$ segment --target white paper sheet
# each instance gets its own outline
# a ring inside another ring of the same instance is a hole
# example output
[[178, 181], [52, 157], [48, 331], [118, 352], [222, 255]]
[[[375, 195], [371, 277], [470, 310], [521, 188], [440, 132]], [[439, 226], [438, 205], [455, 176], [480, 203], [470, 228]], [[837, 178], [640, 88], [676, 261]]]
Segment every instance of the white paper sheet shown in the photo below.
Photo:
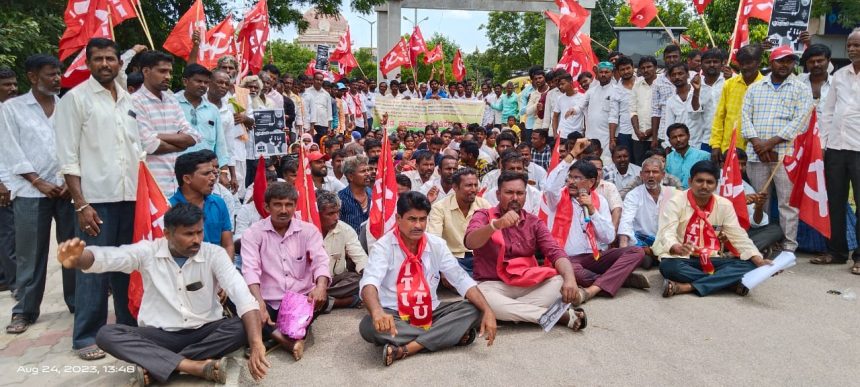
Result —
[[559, 320], [564, 313], [566, 313], [570, 305], [569, 303], [564, 303], [561, 298], [558, 298], [539, 319], [539, 323], [546, 333], [559, 321]]
[[773, 276], [773, 274], [791, 267], [796, 264], [796, 258], [794, 254], [790, 252], [781, 252], [773, 261], [773, 265], [765, 265], [757, 268], [745, 274], [741, 283], [749, 289], [753, 289], [754, 288]]

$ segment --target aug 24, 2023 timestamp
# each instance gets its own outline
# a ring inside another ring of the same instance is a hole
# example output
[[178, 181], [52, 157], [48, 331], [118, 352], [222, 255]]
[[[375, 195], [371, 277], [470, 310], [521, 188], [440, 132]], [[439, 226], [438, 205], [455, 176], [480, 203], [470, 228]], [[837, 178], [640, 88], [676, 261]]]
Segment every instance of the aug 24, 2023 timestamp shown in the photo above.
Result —
[[52, 366], [47, 365], [39, 366], [34, 365], [32, 366], [19, 366], [16, 371], [18, 373], [28, 373], [33, 375], [46, 374], [90, 374], [113, 373], [133, 373], [137, 370], [135, 365], [105, 365], [101, 366], [87, 365], [74, 365]]

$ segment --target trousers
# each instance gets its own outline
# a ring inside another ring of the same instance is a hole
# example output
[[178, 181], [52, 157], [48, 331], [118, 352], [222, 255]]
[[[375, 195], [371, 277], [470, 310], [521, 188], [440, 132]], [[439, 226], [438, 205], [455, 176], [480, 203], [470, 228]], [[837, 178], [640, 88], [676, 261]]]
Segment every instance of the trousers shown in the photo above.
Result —
[[359, 324], [359, 333], [365, 341], [378, 345], [391, 344], [401, 346], [413, 341], [421, 345], [427, 350], [433, 352], [452, 347], [459, 343], [469, 330], [475, 327], [479, 324], [481, 314], [472, 304], [467, 301], [443, 303], [433, 310], [432, 325], [429, 330], [413, 326], [405, 321], [401, 320], [397, 311], [389, 309], [383, 310], [394, 317], [397, 334], [393, 338], [389, 332], [378, 332], [374, 327], [373, 321], [370, 315], [366, 315]]
[[698, 296], [706, 296], [712, 293], [735, 285], [740, 282], [744, 274], [756, 268], [754, 264], [748, 260], [715, 258], [711, 260], [715, 269], [714, 273], [710, 275], [703, 272], [698, 258], [691, 259], [675, 258], [663, 258], [661, 262], [659, 268], [664, 278], [673, 281], [691, 284]]
[[[81, 349], [95, 344], [97, 332], [107, 323], [108, 311], [108, 299], [109, 291], [113, 298], [117, 324], [136, 326], [136, 321], [128, 309], [128, 296], [129, 274], [116, 272], [106, 273], [87, 273], [76, 271], [75, 305], [76, 311], [74, 318], [73, 335], [73, 349]], [[90, 246], [118, 246], [132, 243], [135, 202], [115, 202], [113, 203], [92, 203], [91, 207], [95, 209], [103, 222], [100, 226], [100, 233], [93, 238], [82, 231], [78, 225], [74, 225], [76, 235]]]
[[359, 283], [362, 277], [357, 273], [347, 271], [332, 277], [331, 283], [328, 289], [328, 296], [335, 298], [346, 298], [358, 295], [359, 289]]
[[597, 286], [604, 292], [614, 297], [627, 278], [640, 264], [644, 257], [644, 250], [639, 247], [634, 246], [622, 248], [610, 249], [600, 253], [600, 258], [596, 261], [591, 253], [567, 257], [573, 266], [578, 286], [588, 287], [593, 285]]
[[[831, 238], [828, 242], [828, 252], [835, 256], [847, 258], [848, 250], [846, 215], [849, 189], [853, 186], [853, 193], [855, 204], [860, 206], [860, 151], [827, 149], [824, 154], [825, 168], [825, 178], [828, 197], [828, 208], [830, 217], [831, 233]], [[855, 228], [857, 241], [860, 242], [860, 227]], [[860, 257], [854, 257], [855, 261], [860, 260]]]
[[165, 383], [183, 359], [200, 360], [219, 358], [246, 345], [247, 338], [242, 319], [234, 317], [208, 323], [196, 329], [189, 329], [172, 332], [153, 327], [137, 327], [118, 324], [106, 325], [99, 330], [96, 341], [99, 347], [116, 358], [135, 364], [143, 368], [160, 383]]
[[538, 323], [539, 319], [556, 300], [562, 296], [560, 292], [563, 281], [559, 274], [534, 286], [526, 288], [508, 285], [501, 281], [486, 281], [479, 283], [478, 287], [484, 295], [489, 305], [496, 315], [497, 319], [503, 321]]
[[[779, 215], [779, 223], [784, 235], [783, 250], [792, 252], [796, 250], [798, 245], [797, 241], [798, 221], [799, 209], [789, 206], [789, 201], [793, 185], [785, 170], [782, 166], [772, 162], [768, 163], [749, 161], [747, 168], [747, 173], [753, 186], [757, 192], [761, 191], [774, 168], [778, 169], [773, 181], [773, 187], [776, 191], [776, 197], [778, 201]], [[774, 196], [770, 194], [764, 208], [770, 208], [769, 203]]]
[[[46, 283], [52, 221], [56, 222], [56, 241], [60, 243], [74, 237], [74, 230], [77, 220], [71, 201], [67, 199], [36, 198], [18, 197], [13, 203], [16, 221], [15, 228], [16, 242], [16, 270], [18, 302], [13, 308], [12, 315], [22, 315], [31, 322], [35, 322], [40, 314], [40, 307], [43, 299]], [[75, 270], [62, 268], [62, 283], [65, 302], [70, 311], [74, 311], [75, 291]]]
[[15, 289], [16, 275], [15, 238], [14, 214], [13, 207], [0, 207], [0, 275], [0, 283], [7, 285], [10, 290]]
[[760, 252], [775, 243], [780, 242], [783, 238], [783, 234], [781, 228], [776, 224], [770, 224], [760, 227], [751, 227], [748, 231], [748, 235], [756, 247]]

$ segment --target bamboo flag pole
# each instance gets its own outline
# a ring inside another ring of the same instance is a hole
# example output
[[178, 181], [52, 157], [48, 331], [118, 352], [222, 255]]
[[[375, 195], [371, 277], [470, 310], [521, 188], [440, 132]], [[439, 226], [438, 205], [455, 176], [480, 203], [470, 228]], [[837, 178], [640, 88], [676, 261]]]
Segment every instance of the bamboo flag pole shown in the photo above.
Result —
[[604, 49], [608, 52], [613, 51], [606, 46], [597, 41], [592, 38], [591, 41], [591, 42], [596, 44], [600, 47]]
[[150, 45], [150, 50], [155, 48], [147, 22], [145, 18], [142, 6], [141, 0], [133, 0], [132, 5], [135, 9], [138, 15], [138, 19], [147, 38]]
[[677, 40], [675, 39], [674, 35], [663, 22], [660, 18], [659, 15], [659, 9], [658, 12], [655, 16], [658, 22], [664, 29], [670, 37], [672, 41], [672, 43], [677, 45], [679, 44]]
[[699, 14], [699, 15], [707, 33], [711, 43], [711, 48], [716, 48], [716, 44], [711, 31], [708, 25], [704, 16], [704, 14]]

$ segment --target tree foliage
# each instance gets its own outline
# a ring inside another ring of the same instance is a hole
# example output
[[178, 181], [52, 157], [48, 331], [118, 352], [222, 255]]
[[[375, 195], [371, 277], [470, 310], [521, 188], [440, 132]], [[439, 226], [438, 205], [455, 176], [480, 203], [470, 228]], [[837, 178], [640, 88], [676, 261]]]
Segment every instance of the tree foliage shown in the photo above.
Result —
[[846, 28], [852, 28], [860, 25], [860, 1], [854, 0], [813, 0], [812, 7], [812, 16], [831, 16], [835, 17], [837, 23]]

